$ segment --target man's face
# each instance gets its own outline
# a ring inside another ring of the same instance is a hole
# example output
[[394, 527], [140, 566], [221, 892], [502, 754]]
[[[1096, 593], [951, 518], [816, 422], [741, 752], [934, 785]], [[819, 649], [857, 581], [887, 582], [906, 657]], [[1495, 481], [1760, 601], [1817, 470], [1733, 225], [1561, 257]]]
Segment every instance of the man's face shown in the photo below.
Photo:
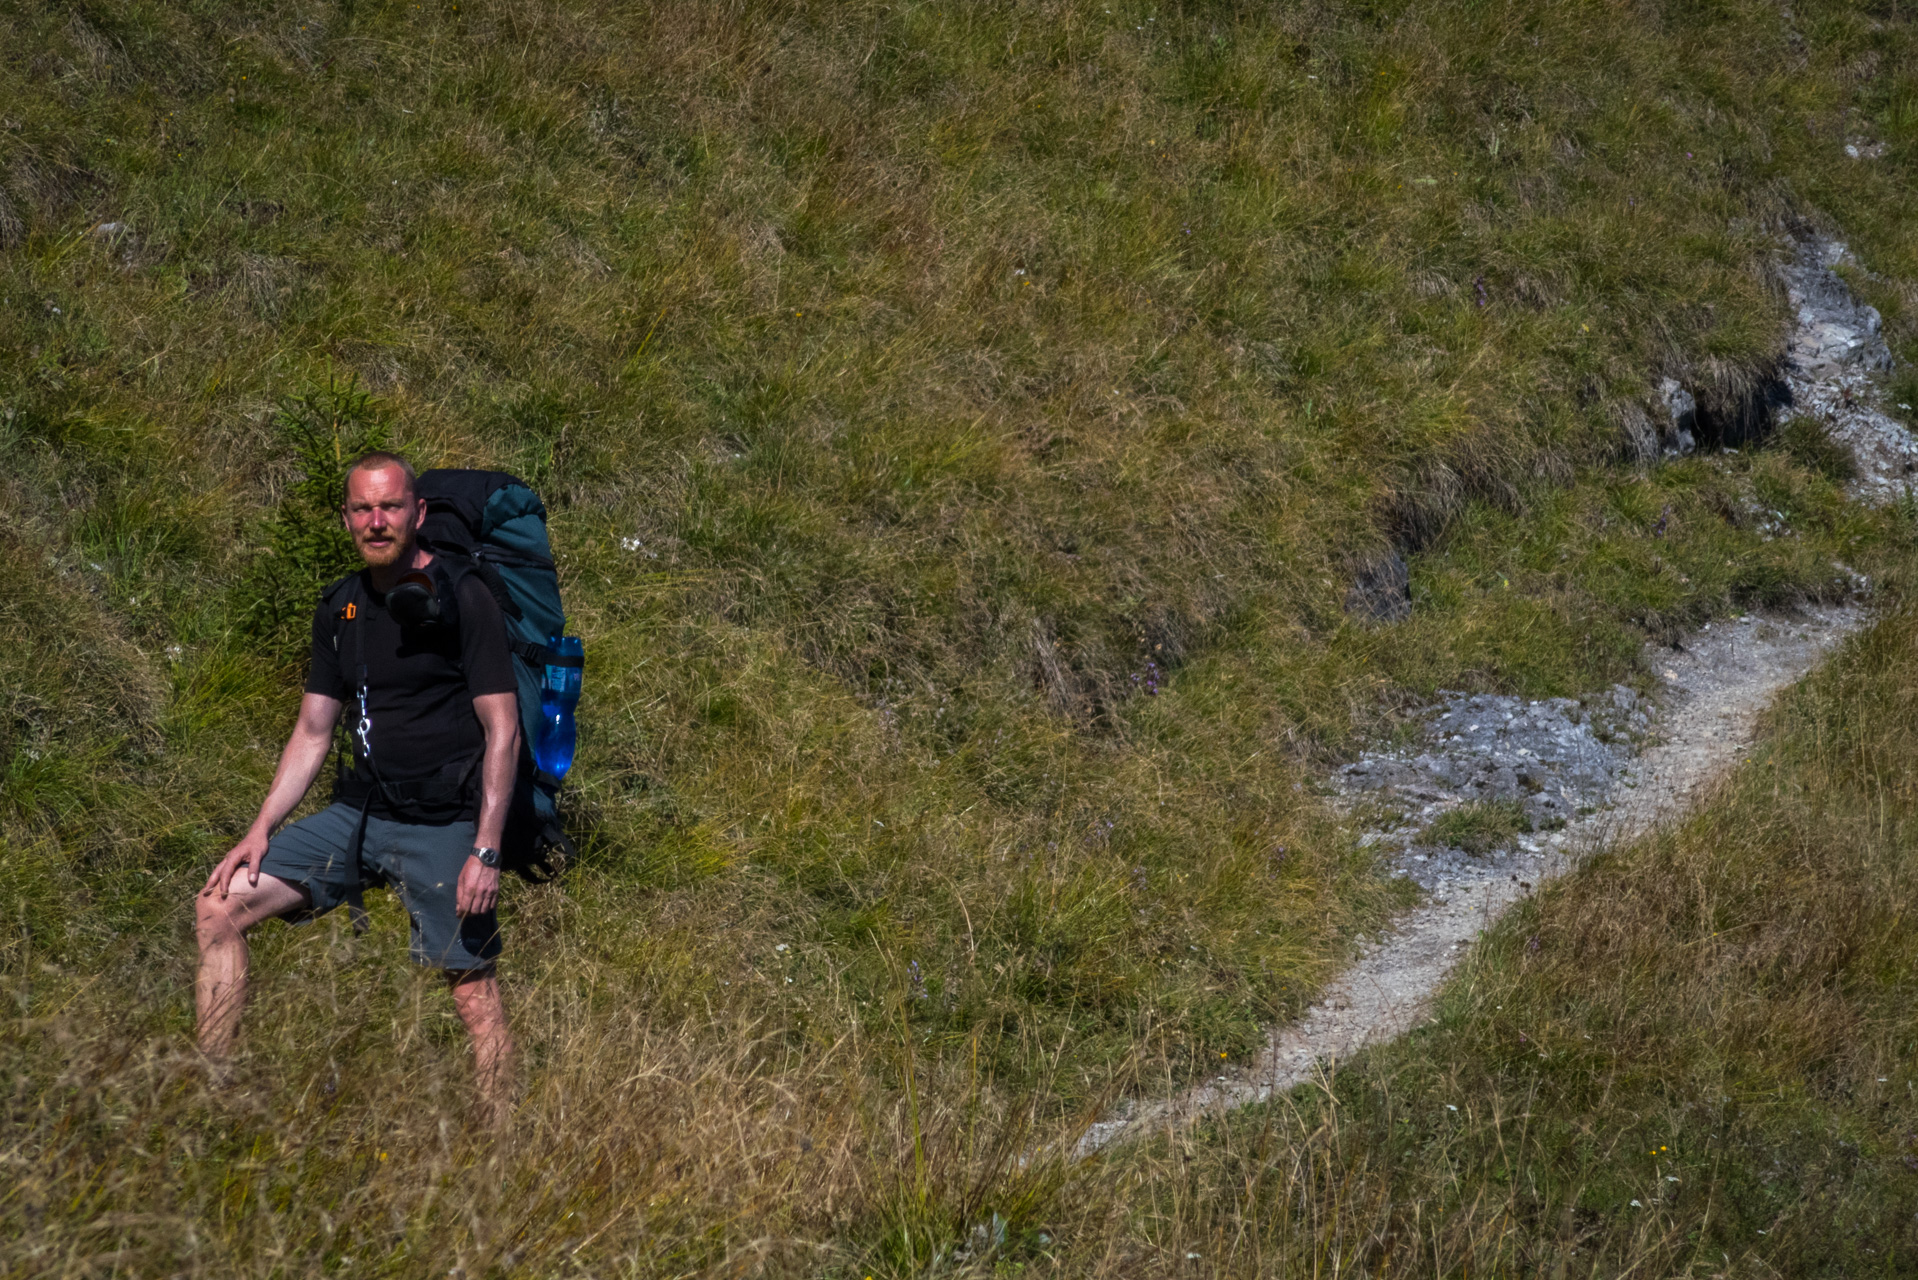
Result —
[[425, 515], [425, 503], [414, 496], [403, 471], [396, 467], [356, 470], [348, 478], [344, 517], [356, 550], [368, 567], [381, 568], [400, 563], [411, 555], [417, 531]]

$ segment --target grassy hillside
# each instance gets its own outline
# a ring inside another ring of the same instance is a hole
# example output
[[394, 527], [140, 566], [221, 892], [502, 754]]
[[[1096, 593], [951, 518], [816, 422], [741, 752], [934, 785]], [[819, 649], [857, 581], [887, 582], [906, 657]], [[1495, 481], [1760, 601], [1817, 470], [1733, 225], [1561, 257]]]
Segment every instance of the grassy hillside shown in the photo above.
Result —
[[[3, 1034], [13, 1155], [0, 1258], [20, 1274], [444, 1269], [503, 1272], [912, 1269], [999, 1212], [1036, 1261], [1061, 1174], [1016, 1164], [1033, 1131], [1244, 1054], [1403, 899], [1322, 810], [1319, 770], [1441, 686], [1572, 695], [1635, 677], [1639, 644], [1722, 612], [1839, 592], [1838, 558], [1898, 593], [1910, 571], [1910, 521], [1845, 506], [1817, 434], [1650, 466], [1626, 459], [1619, 425], [1667, 374], [1695, 385], [1709, 419], [1729, 423], [1782, 355], [1784, 311], [1766, 272], [1793, 227], [1830, 217], [1871, 268], [1857, 278], [1904, 356], [1918, 355], [1918, 236], [1906, 214], [1918, 124], [1911, 16], [1896, 4], [1329, 3], [1293, 8], [1135, 5], [49, 4], [0, 7], [0, 584], [0, 958], [18, 1015]], [[373, 934], [265, 928], [241, 1082], [211, 1099], [188, 1058], [191, 891], [252, 815], [294, 705], [305, 594], [335, 568], [312, 501], [340, 456], [377, 435], [426, 463], [512, 467], [548, 496], [569, 604], [588, 643], [586, 727], [568, 806], [586, 855], [565, 883], [510, 895], [507, 978], [526, 1053], [527, 1105], [503, 1148], [464, 1126], [462, 1041], [442, 996], [404, 968], [401, 913], [380, 901]], [[1345, 615], [1350, 585], [1395, 547], [1411, 561], [1413, 616], [1378, 628]], [[1876, 161], [1847, 159], [1849, 138], [1888, 143]]]

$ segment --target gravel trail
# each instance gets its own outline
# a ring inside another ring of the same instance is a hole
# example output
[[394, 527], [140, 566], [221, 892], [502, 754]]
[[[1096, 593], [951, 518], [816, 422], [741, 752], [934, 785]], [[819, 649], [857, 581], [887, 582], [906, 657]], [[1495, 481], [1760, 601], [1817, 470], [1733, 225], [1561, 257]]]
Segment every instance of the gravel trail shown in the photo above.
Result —
[[[1333, 780], [1353, 816], [1383, 814], [1361, 840], [1384, 847], [1398, 874], [1416, 879], [1429, 896], [1390, 930], [1361, 945], [1359, 958], [1297, 1022], [1276, 1028], [1253, 1063], [1168, 1099], [1131, 1103], [1089, 1127], [1076, 1148], [1081, 1156], [1156, 1126], [1181, 1123], [1207, 1110], [1253, 1104], [1319, 1075], [1365, 1046], [1400, 1035], [1427, 1018], [1432, 996], [1474, 939], [1509, 906], [1591, 850], [1683, 813], [1753, 739], [1758, 718], [1778, 692], [1807, 673], [1828, 650], [1866, 621], [1863, 608], [1850, 606], [1738, 618], [1707, 626], [1677, 649], [1647, 648], [1644, 660], [1662, 684], [1652, 707], [1623, 685], [1582, 700], [1449, 695], [1429, 716], [1426, 740], [1418, 750], [1370, 754], [1340, 770]], [[1850, 487], [1853, 499], [1878, 505], [1905, 497], [1918, 474], [1918, 442], [1884, 410], [1871, 374], [1890, 366], [1876, 311], [1857, 302], [1833, 268], [1848, 258], [1842, 243], [1810, 239], [1781, 271], [1793, 307], [1789, 402], [1779, 416], [1812, 415], [1855, 453], [1860, 474]], [[1479, 856], [1423, 842], [1433, 819], [1463, 805], [1490, 803], [1520, 810], [1533, 827], [1557, 827], [1549, 835], [1521, 836], [1512, 848]], [[1835, 564], [1860, 592], [1869, 586]]]
[[[1812, 609], [1796, 615], [1754, 615], [1700, 631], [1682, 650], [1654, 649], [1647, 656], [1661, 676], [1663, 708], [1644, 751], [1632, 759], [1613, 749], [1601, 765], [1572, 756], [1572, 772], [1585, 768], [1584, 787], [1570, 790], [1581, 800], [1612, 799], [1612, 806], [1584, 813], [1549, 835], [1520, 837], [1516, 849], [1476, 857], [1419, 843], [1418, 835], [1432, 816], [1485, 794], [1471, 785], [1435, 788], [1415, 757], [1375, 757], [1343, 775], [1349, 795], [1377, 788], [1413, 802], [1400, 825], [1365, 837], [1391, 846], [1399, 872], [1419, 879], [1431, 896], [1377, 939], [1296, 1023], [1274, 1029], [1254, 1063], [1167, 1100], [1135, 1105], [1091, 1126], [1079, 1144], [1082, 1155], [1155, 1124], [1180, 1122], [1208, 1109], [1252, 1104], [1295, 1086], [1366, 1045], [1397, 1036], [1426, 1018], [1432, 995], [1475, 937], [1508, 907], [1590, 849], [1641, 831], [1690, 807], [1694, 796], [1751, 744], [1759, 715], [1779, 691], [1808, 672], [1831, 647], [1865, 622], [1862, 608]], [[1617, 721], [1579, 705], [1529, 704], [1518, 699], [1459, 699], [1436, 718], [1438, 726], [1453, 721], [1462, 708], [1475, 724], [1510, 713], [1516, 727], [1502, 735], [1509, 754], [1537, 749], [1519, 744], [1545, 736], [1578, 737], [1596, 721], [1591, 744], [1604, 749]], [[1624, 722], [1644, 712], [1612, 703], [1606, 711], [1625, 710]], [[1381, 789], [1363, 784], [1381, 774], [1391, 779]]]

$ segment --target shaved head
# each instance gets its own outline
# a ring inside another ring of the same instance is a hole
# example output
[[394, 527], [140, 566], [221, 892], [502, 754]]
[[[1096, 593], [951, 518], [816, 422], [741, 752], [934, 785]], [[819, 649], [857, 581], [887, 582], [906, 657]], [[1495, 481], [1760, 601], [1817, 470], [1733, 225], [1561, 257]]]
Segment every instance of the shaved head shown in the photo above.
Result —
[[405, 489], [409, 495], [414, 494], [417, 476], [413, 466], [404, 458], [396, 454], [381, 450], [364, 452], [356, 458], [348, 468], [346, 476], [347, 489], [350, 493], [354, 474], [364, 471], [379, 471], [391, 468], [398, 469], [404, 476]]

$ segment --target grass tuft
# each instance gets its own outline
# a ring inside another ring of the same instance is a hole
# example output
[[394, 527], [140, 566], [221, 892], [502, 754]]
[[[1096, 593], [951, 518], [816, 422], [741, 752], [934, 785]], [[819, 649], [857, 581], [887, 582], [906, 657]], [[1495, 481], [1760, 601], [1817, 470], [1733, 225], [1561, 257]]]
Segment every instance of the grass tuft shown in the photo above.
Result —
[[1531, 824], [1521, 804], [1515, 801], [1470, 802], [1441, 814], [1420, 833], [1420, 842], [1459, 849], [1475, 857], [1513, 845], [1517, 836], [1531, 830]]

